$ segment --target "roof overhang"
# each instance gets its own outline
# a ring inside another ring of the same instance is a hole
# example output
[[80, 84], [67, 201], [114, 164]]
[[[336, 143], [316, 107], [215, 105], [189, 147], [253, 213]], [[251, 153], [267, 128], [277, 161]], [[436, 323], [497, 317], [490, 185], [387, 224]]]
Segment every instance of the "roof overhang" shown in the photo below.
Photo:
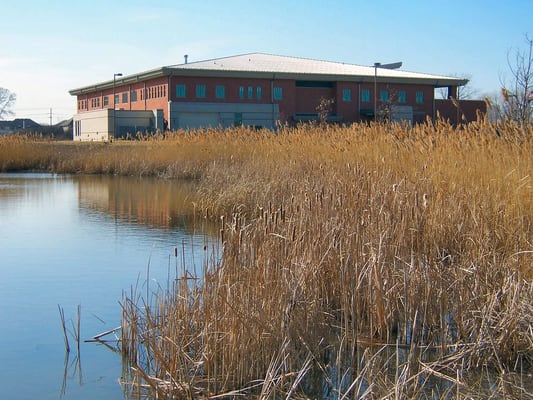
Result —
[[[109, 89], [115, 87], [144, 81], [154, 78], [165, 76], [236, 78], [280, 80], [306, 80], [342, 82], [408, 84], [428, 85], [435, 87], [464, 86], [469, 80], [451, 77], [389, 70], [379, 68], [350, 65], [301, 59], [291, 57], [275, 56], [260, 54], [251, 54], [185, 64], [162, 67], [131, 75], [118, 77], [115, 79], [70, 90], [70, 95], [77, 95]], [[253, 63], [257, 57], [258, 64]], [[261, 60], [267, 63], [260, 64]]]
[[69, 90], [70, 95], [77, 95], [99, 91], [113, 88], [114, 86], [118, 86], [140, 82], [150, 79], [159, 77], [169, 75], [168, 68], [166, 67], [159, 68], [150, 70], [136, 74], [118, 77], [115, 79], [98, 83], [91, 85]]
[[246, 71], [219, 70], [175, 68], [169, 67], [166, 75], [179, 76], [210, 77], [237, 78], [249, 78], [277, 80], [303, 80], [326, 81], [358, 82], [361, 83], [383, 83], [406, 84], [419, 84], [435, 86], [436, 87], [461, 86], [466, 84], [469, 80], [443, 77], [401, 77], [357, 75], [324, 74], [302, 73], [280, 72]]

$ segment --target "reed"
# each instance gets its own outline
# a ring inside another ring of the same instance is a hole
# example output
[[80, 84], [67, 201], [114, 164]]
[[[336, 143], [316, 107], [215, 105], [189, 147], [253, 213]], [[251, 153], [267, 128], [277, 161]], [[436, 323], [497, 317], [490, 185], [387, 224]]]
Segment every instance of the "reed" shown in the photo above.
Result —
[[[441, 121], [408, 128], [400, 125], [306, 126], [272, 132], [238, 129], [222, 131], [176, 132], [163, 138], [106, 145], [84, 144], [29, 143], [37, 149], [71, 149], [71, 154], [48, 162], [51, 168], [65, 167], [65, 172], [89, 171], [195, 178], [200, 186], [195, 209], [208, 218], [220, 218], [221, 260], [205, 259], [203, 271], [196, 276], [181, 271], [169, 290], [140, 295], [135, 289], [123, 299], [123, 349], [134, 370], [132, 381], [145, 383], [162, 398], [230, 397], [239, 394], [257, 398], [478, 398], [482, 397], [527, 398], [533, 389], [528, 385], [533, 363], [533, 179], [533, 131], [509, 123], [496, 125], [482, 120], [456, 129]], [[88, 148], [99, 157], [84, 158]]]

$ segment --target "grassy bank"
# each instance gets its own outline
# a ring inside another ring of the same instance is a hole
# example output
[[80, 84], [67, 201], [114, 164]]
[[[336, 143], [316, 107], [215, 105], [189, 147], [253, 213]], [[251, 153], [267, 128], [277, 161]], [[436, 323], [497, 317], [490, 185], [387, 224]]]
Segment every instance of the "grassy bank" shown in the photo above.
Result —
[[165, 139], [106, 144], [83, 144], [43, 142], [19, 138], [0, 140], [0, 168], [7, 171], [22, 168], [77, 173], [104, 173], [198, 179], [200, 186], [197, 207], [206, 217], [219, 219], [224, 252], [220, 262], [207, 260], [202, 277], [180, 276], [172, 291], [142, 298], [135, 292], [123, 300], [123, 347], [134, 367], [133, 381], [140, 379], [163, 397], [191, 398], [237, 391], [254, 397], [403, 398], [478, 398], [482, 397], [529, 398], [533, 353], [533, 133], [509, 124], [497, 126], [480, 122], [457, 130], [445, 124], [421, 125], [408, 130], [398, 126], [306, 127], [278, 132], [238, 130], [170, 134]]

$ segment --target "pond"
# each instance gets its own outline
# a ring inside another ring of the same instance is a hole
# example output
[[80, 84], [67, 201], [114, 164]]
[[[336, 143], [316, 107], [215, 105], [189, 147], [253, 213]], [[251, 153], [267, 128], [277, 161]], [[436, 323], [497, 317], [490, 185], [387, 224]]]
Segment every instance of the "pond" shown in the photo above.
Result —
[[[201, 270], [203, 263], [217, 252], [216, 230], [190, 215], [194, 185], [189, 183], [151, 179], [96, 176], [66, 176], [50, 174], [0, 174], [0, 390], [4, 399], [126, 399], [127, 395], [119, 382], [123, 374], [121, 356], [102, 345], [85, 341], [98, 334], [120, 326], [122, 295], [135, 286], [143, 289], [166, 285], [178, 264]], [[59, 306], [64, 312], [71, 351], [66, 353]], [[80, 306], [80, 351], [78, 359], [74, 335]]]

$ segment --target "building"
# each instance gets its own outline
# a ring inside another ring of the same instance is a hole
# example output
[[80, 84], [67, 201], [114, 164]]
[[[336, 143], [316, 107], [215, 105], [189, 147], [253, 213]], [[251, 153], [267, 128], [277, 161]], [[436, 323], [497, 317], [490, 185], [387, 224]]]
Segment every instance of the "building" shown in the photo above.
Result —
[[42, 126], [36, 122], [31, 119], [25, 118], [17, 118], [10, 121], [0, 121], [0, 134], [11, 134], [18, 133], [37, 132], [41, 132]]
[[[449, 99], [456, 97], [458, 87], [467, 83], [466, 79], [388, 69], [380, 65], [366, 66], [256, 53], [252, 53], [222, 58], [188, 63], [186, 55], [184, 64], [162, 67], [126, 76], [116, 73], [111, 80], [71, 90], [69, 94], [77, 96], [77, 113], [74, 117], [73, 140], [100, 140], [148, 131], [214, 127], [248, 126], [274, 128], [279, 124], [295, 124], [319, 119], [318, 108], [320, 104], [329, 104], [326, 112], [328, 121], [346, 124], [371, 120], [379, 116], [416, 123], [438, 116], [438, 106], [449, 109], [452, 100], [436, 102], [434, 96], [435, 88], [447, 87]], [[485, 103], [477, 101], [464, 108], [468, 110], [483, 109]], [[475, 112], [462, 120], [475, 119]], [[447, 111], [446, 115], [453, 117], [458, 114]]]

